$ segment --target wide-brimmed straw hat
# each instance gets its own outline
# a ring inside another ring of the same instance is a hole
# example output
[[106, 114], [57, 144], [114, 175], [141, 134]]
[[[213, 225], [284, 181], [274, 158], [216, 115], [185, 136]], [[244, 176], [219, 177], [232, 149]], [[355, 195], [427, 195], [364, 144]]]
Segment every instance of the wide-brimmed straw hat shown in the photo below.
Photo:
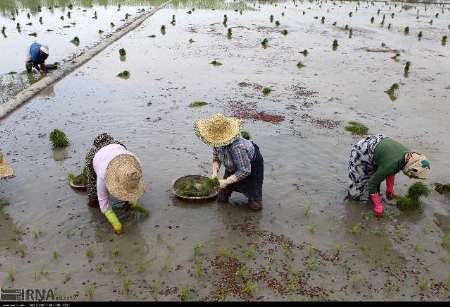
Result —
[[215, 147], [220, 147], [228, 145], [232, 143], [236, 139], [240, 136], [240, 132], [242, 124], [241, 120], [231, 117], [227, 117], [220, 113], [218, 113], [207, 119], [201, 119], [196, 121], [194, 125], [195, 130], [197, 135], [202, 141], [208, 145]]
[[13, 170], [7, 163], [4, 159], [3, 157], [3, 153], [0, 152], [0, 178], [4, 178], [12, 176], [14, 174]]
[[128, 154], [121, 154], [112, 159], [108, 165], [105, 176], [105, 182], [108, 192], [114, 197], [120, 200], [134, 203], [145, 193], [145, 188], [142, 171], [139, 161], [132, 155]]

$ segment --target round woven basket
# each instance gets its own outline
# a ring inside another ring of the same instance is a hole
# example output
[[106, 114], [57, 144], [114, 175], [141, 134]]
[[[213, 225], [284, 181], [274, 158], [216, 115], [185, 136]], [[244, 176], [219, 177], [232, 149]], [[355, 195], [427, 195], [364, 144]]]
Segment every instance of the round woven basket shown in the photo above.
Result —
[[217, 189], [209, 195], [205, 196], [201, 196], [197, 197], [193, 196], [184, 196], [177, 193], [177, 188], [180, 183], [185, 180], [190, 180], [194, 182], [194, 183], [198, 183], [201, 184], [204, 180], [208, 178], [208, 177], [200, 175], [188, 175], [179, 178], [173, 181], [171, 188], [173, 194], [177, 197], [184, 200], [195, 201], [210, 200], [218, 196], [218, 191]]

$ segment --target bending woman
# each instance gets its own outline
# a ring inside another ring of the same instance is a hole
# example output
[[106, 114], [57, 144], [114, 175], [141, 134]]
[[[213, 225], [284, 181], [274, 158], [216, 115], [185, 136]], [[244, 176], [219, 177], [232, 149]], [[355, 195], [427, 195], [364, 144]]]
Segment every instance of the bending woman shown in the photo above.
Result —
[[224, 165], [225, 169], [224, 179], [220, 179], [220, 189], [218, 197], [218, 202], [227, 202], [233, 191], [243, 193], [248, 199], [248, 205], [251, 210], [262, 210], [262, 189], [264, 174], [264, 162], [258, 146], [252, 142], [240, 137], [241, 127], [242, 123], [238, 118], [226, 117], [219, 113], [208, 119], [198, 120], [195, 124], [196, 135], [206, 144], [213, 147], [212, 179], [217, 177], [221, 165]]
[[374, 212], [377, 217], [382, 216], [384, 210], [380, 194], [380, 185], [386, 179], [386, 195], [389, 200], [395, 198], [394, 189], [395, 175], [401, 171], [410, 178], [420, 179], [424, 179], [428, 178], [430, 167], [430, 163], [425, 156], [419, 153], [411, 151], [398, 142], [381, 134], [366, 137], [353, 146], [351, 152], [348, 166], [349, 178], [348, 197], [354, 200], [362, 201], [366, 201], [370, 198], [374, 205]]

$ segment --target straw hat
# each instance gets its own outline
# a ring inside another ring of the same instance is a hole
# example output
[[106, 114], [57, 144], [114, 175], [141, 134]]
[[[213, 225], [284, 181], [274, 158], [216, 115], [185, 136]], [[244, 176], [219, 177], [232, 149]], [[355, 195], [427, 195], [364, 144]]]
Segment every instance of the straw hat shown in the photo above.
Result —
[[139, 161], [132, 155], [128, 154], [121, 154], [112, 159], [108, 165], [105, 176], [106, 187], [109, 193], [114, 197], [120, 200], [134, 203], [144, 194], [145, 190], [142, 171]]
[[202, 141], [208, 145], [215, 147], [220, 147], [228, 145], [232, 143], [236, 139], [240, 136], [240, 132], [242, 124], [241, 120], [231, 117], [227, 117], [220, 113], [216, 113], [211, 118], [198, 120], [194, 125], [195, 130], [197, 135]]
[[4, 159], [3, 157], [3, 153], [0, 152], [0, 178], [4, 178], [12, 176], [14, 172], [13, 171], [13, 170], [7, 163]]

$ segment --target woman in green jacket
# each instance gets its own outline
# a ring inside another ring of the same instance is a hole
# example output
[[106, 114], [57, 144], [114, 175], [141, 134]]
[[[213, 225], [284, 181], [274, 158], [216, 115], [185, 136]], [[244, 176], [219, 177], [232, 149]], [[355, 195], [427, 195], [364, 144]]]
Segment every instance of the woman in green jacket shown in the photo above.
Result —
[[425, 156], [419, 153], [411, 151], [398, 142], [381, 134], [366, 137], [353, 146], [351, 152], [348, 166], [349, 178], [348, 197], [354, 200], [365, 201], [371, 199], [374, 205], [374, 211], [376, 216], [382, 216], [384, 210], [380, 195], [380, 185], [386, 179], [386, 195], [389, 200], [395, 198], [394, 189], [394, 185], [395, 175], [401, 171], [408, 177], [418, 179], [424, 179], [428, 178], [430, 167], [430, 163]]

